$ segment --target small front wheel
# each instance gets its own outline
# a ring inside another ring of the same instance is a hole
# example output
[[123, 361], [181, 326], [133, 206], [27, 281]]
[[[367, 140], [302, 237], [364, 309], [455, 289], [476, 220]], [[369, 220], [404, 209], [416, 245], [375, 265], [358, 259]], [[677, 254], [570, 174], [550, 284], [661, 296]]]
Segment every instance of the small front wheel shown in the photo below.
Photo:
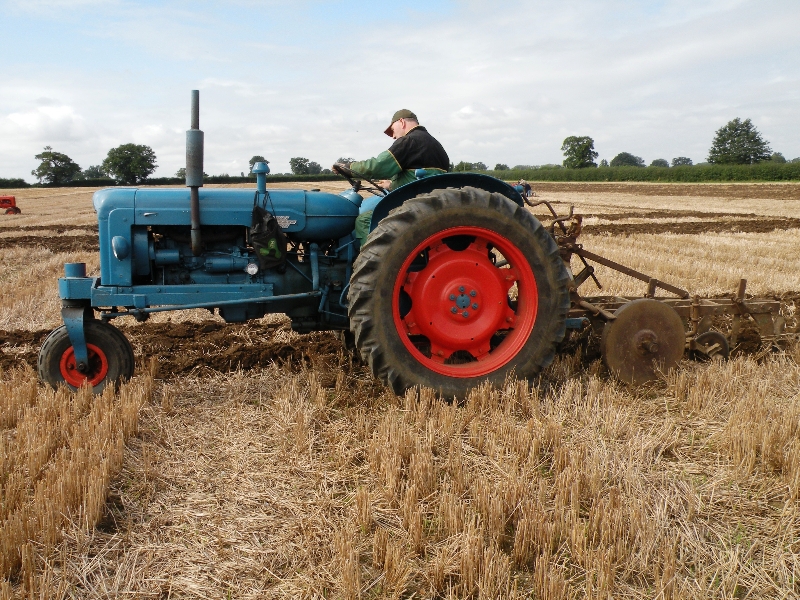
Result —
[[134, 371], [134, 354], [129, 341], [117, 328], [97, 320], [86, 320], [84, 324], [84, 331], [87, 344], [89, 360], [88, 369], [84, 372], [78, 371], [74, 351], [65, 326], [58, 327], [45, 340], [38, 356], [38, 372], [41, 380], [54, 387], [64, 383], [74, 391], [88, 381], [93, 387], [94, 393], [101, 393], [109, 383], [115, 386], [131, 377]]

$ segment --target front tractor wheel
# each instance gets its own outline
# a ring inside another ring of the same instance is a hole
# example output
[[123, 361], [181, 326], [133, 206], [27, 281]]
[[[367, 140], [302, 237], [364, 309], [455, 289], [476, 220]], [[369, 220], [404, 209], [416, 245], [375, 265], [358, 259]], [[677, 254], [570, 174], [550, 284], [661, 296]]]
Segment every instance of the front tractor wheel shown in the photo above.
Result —
[[469, 389], [486, 379], [498, 385], [512, 369], [519, 377], [530, 377], [552, 361], [556, 344], [563, 338], [569, 301], [568, 287], [569, 275], [554, 241], [530, 212], [499, 194], [470, 188], [438, 190], [412, 199], [390, 213], [370, 235], [355, 264], [349, 295], [349, 317], [359, 351], [376, 376], [386, 381], [398, 395], [416, 384], [435, 388], [443, 397], [463, 397]]
[[74, 390], [87, 382], [93, 386], [94, 393], [100, 393], [110, 384], [115, 386], [131, 377], [134, 371], [134, 356], [132, 348], [128, 340], [117, 328], [97, 320], [88, 320], [83, 323], [89, 358], [88, 370], [80, 372], [77, 368], [73, 347], [68, 335], [66, 327], [62, 326], [53, 331], [45, 340], [40, 351], [38, 361], [38, 371], [40, 379], [54, 387], [64, 384]]

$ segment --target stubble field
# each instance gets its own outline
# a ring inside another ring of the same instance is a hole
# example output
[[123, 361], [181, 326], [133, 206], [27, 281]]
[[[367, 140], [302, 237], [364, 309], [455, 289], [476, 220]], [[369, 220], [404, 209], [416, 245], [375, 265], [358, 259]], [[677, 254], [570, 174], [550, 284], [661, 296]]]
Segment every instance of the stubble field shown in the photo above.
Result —
[[[96, 225], [89, 189], [15, 190], [22, 215], [0, 217], [0, 564], [0, 597], [97, 598], [469, 597], [602, 598], [795, 598], [800, 596], [800, 353], [795, 345], [782, 352], [737, 349], [728, 363], [682, 363], [679, 369], [646, 388], [631, 389], [612, 380], [595, 355], [565, 352], [534, 382], [509, 381], [500, 389], [476, 389], [462, 405], [441, 404], [425, 389], [396, 398], [347, 353], [334, 333], [294, 334], [281, 315], [232, 326], [203, 311], [158, 315], [146, 323], [117, 323], [133, 343], [139, 375], [115, 397], [51, 392], [37, 385], [34, 370], [39, 344], [60, 321], [56, 282], [64, 262], [86, 261], [90, 274], [98, 269]], [[745, 276], [750, 294], [783, 298], [783, 311], [793, 326], [800, 287], [800, 184], [571, 184], [535, 184], [539, 197], [585, 215], [582, 242], [587, 249], [704, 296], [729, 294]], [[644, 285], [599, 267], [603, 295], [642, 295]], [[326, 183], [322, 188], [342, 190], [346, 184]]]

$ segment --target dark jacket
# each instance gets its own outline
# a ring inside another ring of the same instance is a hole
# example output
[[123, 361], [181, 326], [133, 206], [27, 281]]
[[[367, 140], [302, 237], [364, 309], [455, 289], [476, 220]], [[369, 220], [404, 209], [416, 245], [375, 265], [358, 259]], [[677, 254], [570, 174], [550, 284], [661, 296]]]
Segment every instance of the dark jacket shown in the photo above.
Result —
[[422, 126], [417, 126], [402, 137], [394, 141], [391, 147], [374, 158], [363, 161], [352, 162], [350, 168], [355, 172], [374, 179], [388, 179], [392, 180], [391, 189], [395, 189], [416, 179], [414, 173], [415, 169], [445, 172], [449, 171], [449, 157], [440, 143]]

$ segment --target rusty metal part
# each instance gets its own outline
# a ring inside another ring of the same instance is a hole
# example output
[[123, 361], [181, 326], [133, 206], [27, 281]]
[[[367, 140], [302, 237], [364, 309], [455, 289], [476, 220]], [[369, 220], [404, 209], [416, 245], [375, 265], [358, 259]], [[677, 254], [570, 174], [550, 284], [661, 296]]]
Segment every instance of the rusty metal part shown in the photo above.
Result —
[[[562, 258], [569, 267], [573, 254], [578, 256], [584, 265], [583, 269], [574, 275], [570, 284], [572, 305], [567, 318], [589, 318], [595, 328], [614, 321], [616, 313], [629, 304], [641, 299], [641, 297], [582, 297], [577, 289], [591, 277], [601, 290], [601, 285], [595, 276], [595, 268], [586, 261], [592, 261], [644, 282], [647, 286], [644, 297], [667, 306], [678, 315], [683, 324], [685, 337], [691, 350], [695, 340], [711, 330], [717, 316], [728, 315], [732, 317], [731, 328], [726, 343], [725, 354], [738, 343], [744, 321], [750, 319], [756, 324], [763, 342], [777, 346], [800, 333], [800, 325], [787, 332], [785, 319], [780, 313], [780, 304], [778, 300], [763, 298], [746, 298], [747, 280], [741, 279], [735, 293], [726, 298], [714, 299], [702, 299], [696, 295], [690, 298], [689, 292], [586, 250], [576, 241], [582, 230], [582, 215], [575, 215], [572, 206], [568, 216], [559, 216], [551, 204], [543, 200], [535, 203], [527, 202], [530, 207], [545, 205], [554, 219], [548, 229], [559, 247]], [[674, 294], [677, 298], [655, 298], [658, 288]], [[722, 347], [717, 334], [704, 339], [712, 339]], [[697, 350], [701, 354], [706, 345]]]
[[577, 300], [577, 304], [581, 307], [591, 312], [595, 316], [601, 317], [606, 321], [612, 321], [616, 319], [615, 315], [606, 310], [601, 307], [596, 306], [585, 300], [581, 299]]
[[665, 372], [675, 367], [683, 355], [686, 343], [685, 332], [682, 320], [675, 310], [666, 304], [657, 300], [645, 298], [626, 303], [615, 312], [615, 320], [606, 324], [603, 332], [601, 348], [604, 360], [611, 372], [620, 380], [634, 385], [638, 385], [657, 379], [658, 371]]
[[663, 289], [676, 295], [682, 298], [689, 298], [689, 292], [675, 286], [666, 283], [630, 268], [588, 251], [580, 247], [576, 246], [571, 251], [579, 256], [603, 265], [629, 276], [645, 282], [652, 286]]
[[[759, 327], [761, 335], [768, 338], [783, 334], [785, 321], [780, 315], [780, 301], [771, 299], [748, 299], [747, 304], [747, 313], [741, 315], [739, 306], [732, 298], [706, 299], [658, 298], [656, 301], [667, 305], [674, 309], [684, 322], [691, 323], [692, 319], [699, 317], [696, 334], [703, 333], [711, 328], [713, 316], [732, 315], [734, 319], [733, 325], [745, 318], [751, 317]], [[612, 296], [583, 298], [573, 292], [573, 304], [567, 316], [571, 318], [586, 316], [587, 308], [581, 305], [580, 301], [588, 302], [593, 307], [590, 312], [594, 315], [599, 308], [612, 313], [630, 302], [640, 299], [640, 297], [618, 297]], [[686, 334], [692, 336], [691, 328]], [[731, 340], [731, 346], [736, 344]]]
[[721, 332], [715, 331], [707, 331], [690, 340], [689, 345], [690, 353], [692, 357], [698, 360], [709, 359], [728, 359], [730, 353], [730, 349], [727, 338]]

